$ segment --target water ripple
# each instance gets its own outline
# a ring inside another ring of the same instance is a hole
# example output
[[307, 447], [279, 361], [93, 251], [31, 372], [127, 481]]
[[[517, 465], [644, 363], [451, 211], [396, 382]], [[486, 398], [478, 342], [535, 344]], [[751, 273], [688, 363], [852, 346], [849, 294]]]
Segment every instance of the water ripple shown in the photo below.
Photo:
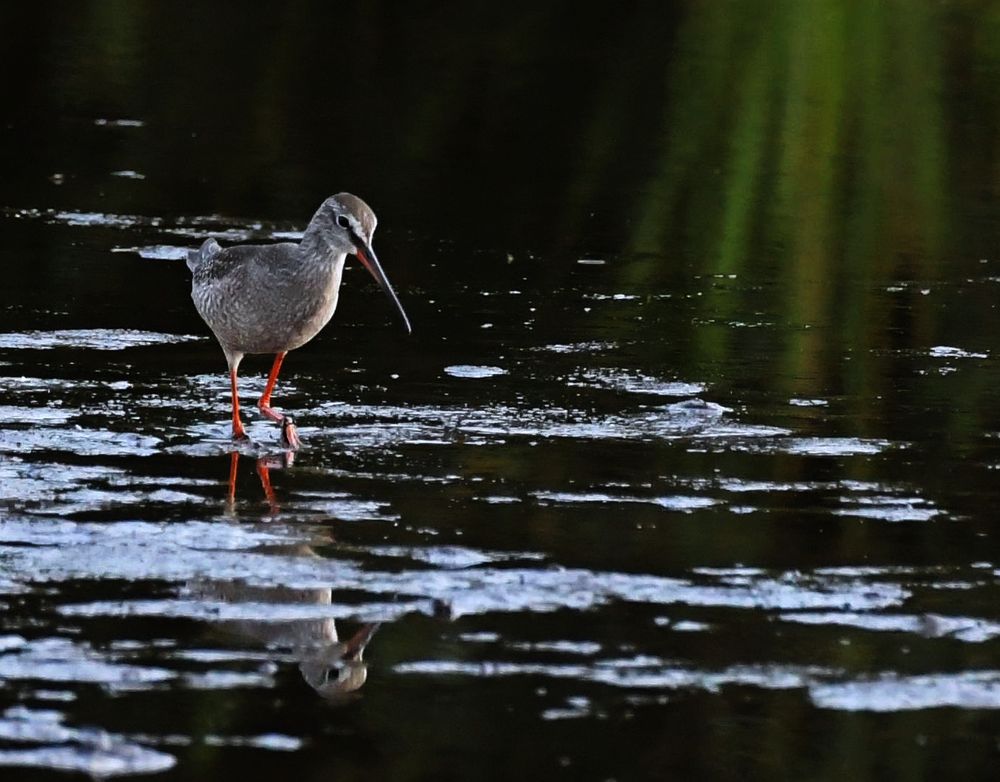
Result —
[[123, 350], [127, 348], [160, 344], [169, 344], [206, 339], [200, 336], [161, 333], [131, 329], [76, 329], [69, 330], [16, 332], [0, 334], [0, 349], [16, 350], [21, 349], [43, 349], [70, 348], [112, 351]]

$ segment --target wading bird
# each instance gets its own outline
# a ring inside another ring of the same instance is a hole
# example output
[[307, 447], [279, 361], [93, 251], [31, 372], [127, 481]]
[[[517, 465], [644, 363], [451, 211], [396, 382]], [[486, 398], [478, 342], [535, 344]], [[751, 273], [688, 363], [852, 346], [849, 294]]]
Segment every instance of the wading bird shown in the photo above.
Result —
[[215, 239], [207, 239], [197, 251], [189, 251], [187, 264], [193, 273], [192, 296], [197, 310], [215, 335], [228, 361], [232, 394], [232, 430], [234, 440], [248, 439], [240, 417], [237, 371], [244, 354], [276, 354], [258, 409], [262, 414], [280, 424], [282, 444], [295, 451], [301, 443], [291, 417], [271, 408], [271, 396], [286, 353], [307, 343], [329, 322], [336, 308], [346, 255], [354, 253], [398, 309], [408, 333], [412, 330], [406, 314], [371, 247], [377, 219], [364, 200], [345, 192], [327, 198], [313, 216], [300, 242], [221, 247]]

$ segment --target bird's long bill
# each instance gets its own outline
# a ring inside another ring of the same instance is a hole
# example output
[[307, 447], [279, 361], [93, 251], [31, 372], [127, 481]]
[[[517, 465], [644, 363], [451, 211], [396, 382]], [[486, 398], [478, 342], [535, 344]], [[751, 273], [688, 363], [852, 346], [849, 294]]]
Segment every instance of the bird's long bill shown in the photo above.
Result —
[[376, 280], [382, 289], [395, 305], [401, 316], [405, 327], [408, 333], [412, 333], [410, 322], [395, 292], [380, 265], [376, 256], [370, 247], [366, 244], [358, 247], [356, 254], [360, 261]]

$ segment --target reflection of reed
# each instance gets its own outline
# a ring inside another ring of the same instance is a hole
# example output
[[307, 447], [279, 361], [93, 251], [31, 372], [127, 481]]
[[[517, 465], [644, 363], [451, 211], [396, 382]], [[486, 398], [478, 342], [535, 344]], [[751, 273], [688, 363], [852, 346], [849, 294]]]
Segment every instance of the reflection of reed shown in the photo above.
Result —
[[[787, 395], [821, 395], [834, 386], [875, 399], [886, 376], [884, 355], [858, 349], [887, 340], [890, 312], [878, 303], [879, 282], [933, 276], [944, 265], [954, 194], [947, 181], [943, 81], [945, 77], [943, 17], [927, 5], [787, 1], [774, 3], [692, 4], [678, 34], [677, 58], [667, 65], [668, 78], [656, 156], [632, 205], [636, 220], [630, 244], [634, 251], [650, 253], [629, 265], [622, 282], [641, 289], [669, 284], [672, 264], [663, 263], [664, 253], [682, 252], [702, 273], [734, 275], [740, 285], [710, 287], [699, 303], [702, 319], [726, 322], [760, 312], [784, 326], [761, 359], [774, 363], [757, 371], [784, 384]], [[697, 354], [704, 363], [724, 362], [745, 348], [746, 333], [734, 328], [698, 328], [693, 334]], [[930, 322], [916, 323], [908, 338], [926, 345]], [[778, 286], [756, 287], [759, 280], [778, 280]], [[854, 349], [851, 362], [841, 360]]]

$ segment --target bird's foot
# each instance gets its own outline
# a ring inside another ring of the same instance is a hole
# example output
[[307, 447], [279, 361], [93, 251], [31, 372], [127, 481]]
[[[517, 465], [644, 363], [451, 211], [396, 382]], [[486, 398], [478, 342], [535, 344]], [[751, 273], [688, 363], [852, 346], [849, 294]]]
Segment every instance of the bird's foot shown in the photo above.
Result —
[[261, 414], [275, 422], [281, 423], [286, 416], [270, 407], [269, 399], [262, 397], [258, 404], [258, 408]]
[[292, 417], [288, 415], [284, 415], [281, 420], [281, 434], [280, 441], [283, 446], [293, 451], [297, 451], [301, 446], [301, 439], [300, 439], [293, 421]]

